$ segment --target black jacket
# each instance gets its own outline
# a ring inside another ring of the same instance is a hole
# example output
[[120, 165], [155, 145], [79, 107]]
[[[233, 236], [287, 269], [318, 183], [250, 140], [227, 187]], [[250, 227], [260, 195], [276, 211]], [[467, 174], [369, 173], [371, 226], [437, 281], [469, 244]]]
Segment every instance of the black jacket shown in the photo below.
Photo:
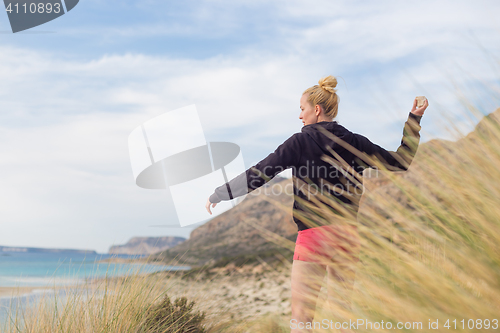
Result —
[[[355, 183], [351, 182], [352, 177], [346, 177], [342, 170], [348, 170], [362, 174], [363, 170], [369, 167], [376, 168], [374, 157], [390, 170], [395, 171], [404, 171], [408, 169], [418, 148], [421, 116], [417, 116], [410, 112], [403, 131], [403, 136], [400, 147], [394, 152], [388, 151], [361, 135], [350, 131], [335, 121], [330, 122], [326, 121], [304, 126], [301, 133], [295, 133], [267, 157], [232, 180], [216, 189], [209, 199], [213, 203], [232, 199], [248, 193], [258, 188], [284, 170], [291, 167], [294, 180], [294, 196], [308, 201], [308, 194], [323, 189], [351, 207], [357, 212], [359, 207], [359, 200], [355, 200], [351, 194], [360, 190], [355, 188]], [[297, 224], [299, 230], [309, 229], [307, 225], [300, 219], [300, 213], [310, 211], [294, 199], [294, 220]], [[359, 152], [364, 156], [368, 156], [368, 159], [359, 157]], [[322, 159], [326, 156], [331, 158], [328, 162]], [[324, 130], [332, 134], [325, 136]], [[349, 167], [338, 167], [343, 164]]]

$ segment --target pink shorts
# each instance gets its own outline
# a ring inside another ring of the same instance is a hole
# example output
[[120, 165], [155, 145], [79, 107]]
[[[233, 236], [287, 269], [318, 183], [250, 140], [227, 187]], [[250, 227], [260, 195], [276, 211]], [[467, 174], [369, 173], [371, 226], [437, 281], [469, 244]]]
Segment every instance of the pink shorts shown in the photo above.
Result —
[[356, 226], [340, 226], [334, 225], [332, 226], [323, 226], [304, 230], [298, 232], [293, 260], [296, 260], [326, 264], [332, 262], [357, 262], [360, 248], [360, 241]]

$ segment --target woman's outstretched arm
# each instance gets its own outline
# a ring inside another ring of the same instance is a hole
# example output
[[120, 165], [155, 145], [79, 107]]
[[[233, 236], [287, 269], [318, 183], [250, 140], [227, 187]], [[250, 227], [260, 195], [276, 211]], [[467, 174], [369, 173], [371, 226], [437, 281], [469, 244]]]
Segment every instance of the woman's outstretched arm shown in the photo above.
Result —
[[[419, 131], [421, 130], [420, 122], [425, 110], [428, 106], [428, 101], [426, 100], [423, 106], [417, 109], [417, 100], [415, 99], [412, 109], [404, 126], [403, 135], [400, 146], [398, 148], [395, 152], [386, 150], [378, 145], [375, 144], [365, 137], [355, 133], [356, 146], [361, 151], [372, 157], [376, 157], [388, 169], [394, 171], [406, 171], [411, 163], [417, 151], [420, 139]], [[368, 163], [367, 167], [377, 168], [376, 165]]]
[[216, 188], [214, 192], [209, 198], [206, 205], [207, 210], [211, 215], [210, 204], [214, 207], [216, 203], [225, 200], [230, 200], [246, 194], [260, 187], [273, 178], [279, 173], [296, 165], [300, 158], [301, 150], [298, 138], [299, 133], [292, 136], [279, 146], [276, 150], [261, 161], [236, 177], [230, 181]]

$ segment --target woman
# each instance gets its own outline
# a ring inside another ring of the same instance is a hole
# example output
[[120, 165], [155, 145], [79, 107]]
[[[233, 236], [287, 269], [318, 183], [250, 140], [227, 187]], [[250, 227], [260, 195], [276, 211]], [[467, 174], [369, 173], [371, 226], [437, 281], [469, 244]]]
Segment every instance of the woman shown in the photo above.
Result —
[[[343, 165], [345, 170], [361, 175], [363, 170], [368, 167], [376, 168], [375, 159], [394, 172], [407, 170], [418, 147], [421, 117], [428, 105], [427, 100], [422, 107], [418, 108], [416, 99], [406, 121], [400, 146], [396, 152], [390, 152], [372, 142], [362, 135], [351, 132], [333, 120], [338, 114], [338, 98], [336, 91], [337, 80], [332, 75], [319, 80], [319, 84], [305, 90], [300, 100], [300, 118], [304, 125], [301, 132], [293, 135], [268, 156], [260, 162], [229, 182], [217, 188], [207, 201], [206, 208], [211, 215], [210, 206], [215, 207], [219, 201], [232, 199], [250, 192], [263, 185], [284, 169], [291, 168], [294, 181], [294, 193], [293, 218], [298, 227], [298, 232], [291, 275], [292, 297], [292, 332], [302, 332], [308, 322], [312, 322], [317, 298], [324, 275], [328, 274], [328, 293], [330, 298], [335, 298], [337, 302], [348, 306], [349, 300], [348, 292], [343, 294], [338, 290], [351, 290], [354, 280], [355, 265], [359, 249], [359, 241], [355, 227], [335, 225], [335, 220], [328, 226], [315, 226], [310, 223], [313, 212], [300, 202], [311, 202], [311, 188], [323, 190], [341, 201], [338, 201], [357, 214], [360, 195], [356, 196], [357, 188], [353, 177], [339, 171], [339, 165]], [[325, 155], [330, 158], [328, 162], [323, 159]], [[332, 159], [338, 163], [331, 163]]]

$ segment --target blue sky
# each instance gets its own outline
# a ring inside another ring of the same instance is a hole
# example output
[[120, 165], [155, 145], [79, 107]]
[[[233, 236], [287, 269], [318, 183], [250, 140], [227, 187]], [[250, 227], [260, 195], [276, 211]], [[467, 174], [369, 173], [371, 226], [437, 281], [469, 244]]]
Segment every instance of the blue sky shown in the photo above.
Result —
[[338, 91], [340, 97], [339, 122], [354, 132], [362, 133], [387, 149], [396, 150], [401, 139], [402, 127], [416, 95], [427, 95], [431, 104], [422, 121], [422, 141], [438, 138], [452, 139], [441, 120], [449, 116], [463, 132], [470, 131], [475, 123], [463, 116], [463, 97], [475, 104], [483, 114], [498, 108], [500, 26], [498, 1], [420, 1], [412, 3], [399, 1], [226, 1], [82, 0], [71, 12], [51, 22], [24, 32], [12, 35], [6, 14], [0, 17], [0, 184], [1, 245], [82, 248], [106, 252], [110, 245], [123, 243], [133, 236], [188, 235], [191, 229], [149, 227], [153, 225], [177, 225], [167, 193], [143, 190], [135, 186], [128, 156], [127, 137], [133, 129], [148, 119], [186, 105], [196, 104], [207, 140], [235, 142], [241, 147], [246, 167], [255, 164], [301, 128], [298, 103], [301, 93], [324, 75], [340, 75]]

